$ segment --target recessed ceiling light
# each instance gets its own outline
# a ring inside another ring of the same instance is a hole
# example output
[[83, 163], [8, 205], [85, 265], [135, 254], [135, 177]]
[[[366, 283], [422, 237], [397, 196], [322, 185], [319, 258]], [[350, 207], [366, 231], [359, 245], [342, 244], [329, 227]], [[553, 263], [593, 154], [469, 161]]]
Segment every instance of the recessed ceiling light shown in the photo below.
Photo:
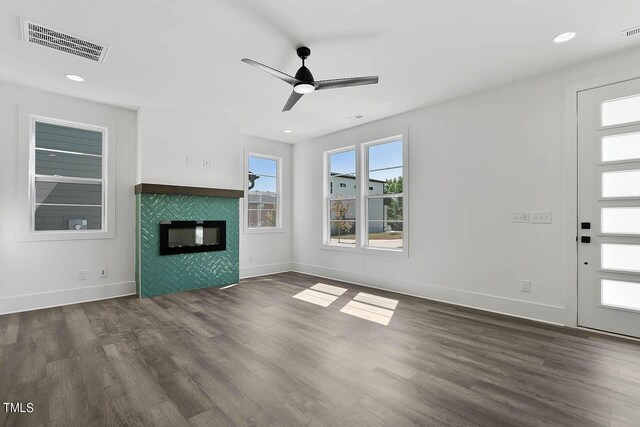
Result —
[[289, 129], [285, 129], [284, 132], [285, 133], [292, 133], [293, 131]]
[[561, 34], [560, 34], [553, 39], [554, 44], [555, 43], [563, 43], [568, 41], [572, 39], [576, 36], [576, 32], [566, 32]]
[[75, 82], [83, 82], [85, 79], [82, 77], [78, 75], [72, 74], [66, 74], [65, 77]]

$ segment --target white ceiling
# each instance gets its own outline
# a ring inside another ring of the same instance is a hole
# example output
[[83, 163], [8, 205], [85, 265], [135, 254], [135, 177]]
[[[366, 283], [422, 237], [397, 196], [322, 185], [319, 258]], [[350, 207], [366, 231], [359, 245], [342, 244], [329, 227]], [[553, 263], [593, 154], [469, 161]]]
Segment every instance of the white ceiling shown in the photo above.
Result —
[[[208, 112], [239, 127], [242, 132], [282, 141], [295, 142], [317, 136], [575, 63], [614, 51], [640, 46], [640, 36], [623, 39], [621, 30], [640, 24], [640, 2], [636, 0], [395, 0], [326, 0], [322, 1], [266, 0], [1, 0], [0, 5], [0, 79], [70, 95], [123, 106], [147, 106], [188, 111]], [[379, 85], [322, 91], [305, 96], [290, 113], [280, 112], [292, 89], [277, 79], [239, 61], [245, 56], [293, 75], [300, 65], [294, 49], [303, 43], [313, 50], [307, 64], [317, 80], [379, 74]], [[112, 46], [105, 62], [100, 64], [21, 41], [18, 16]], [[576, 39], [561, 46], [550, 43], [553, 36], [569, 30], [579, 33]], [[63, 78], [68, 72], [85, 76], [85, 83], [74, 83]], [[365, 115], [361, 120], [345, 119], [359, 113]], [[293, 134], [284, 134], [283, 129], [293, 129]]]

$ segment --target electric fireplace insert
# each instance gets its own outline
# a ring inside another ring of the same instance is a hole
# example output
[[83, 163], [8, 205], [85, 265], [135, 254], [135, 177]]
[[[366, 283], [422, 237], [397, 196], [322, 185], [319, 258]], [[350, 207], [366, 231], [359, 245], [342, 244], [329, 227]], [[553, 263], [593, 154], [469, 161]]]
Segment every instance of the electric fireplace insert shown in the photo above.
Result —
[[160, 222], [160, 255], [164, 255], [216, 251], [222, 251], [226, 250], [226, 221], [208, 220], [201, 221], [164, 221]]

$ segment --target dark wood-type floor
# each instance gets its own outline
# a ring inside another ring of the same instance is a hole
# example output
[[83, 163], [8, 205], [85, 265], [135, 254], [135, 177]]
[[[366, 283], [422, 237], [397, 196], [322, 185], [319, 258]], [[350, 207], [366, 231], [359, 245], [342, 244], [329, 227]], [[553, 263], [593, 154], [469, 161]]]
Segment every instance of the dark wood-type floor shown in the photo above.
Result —
[[[225, 290], [210, 289], [145, 299], [122, 298], [9, 315], [0, 316], [0, 399], [4, 402], [33, 402], [33, 414], [6, 414], [0, 407], [0, 425], [53, 425], [66, 426], [125, 425], [208, 426], [245, 425], [268, 426], [447, 425], [640, 426], [640, 344], [533, 323], [292, 273], [245, 280], [238, 286]], [[400, 300], [389, 326], [383, 326], [338, 312], [359, 290]], [[350, 289], [326, 309], [291, 297], [319, 281]]]

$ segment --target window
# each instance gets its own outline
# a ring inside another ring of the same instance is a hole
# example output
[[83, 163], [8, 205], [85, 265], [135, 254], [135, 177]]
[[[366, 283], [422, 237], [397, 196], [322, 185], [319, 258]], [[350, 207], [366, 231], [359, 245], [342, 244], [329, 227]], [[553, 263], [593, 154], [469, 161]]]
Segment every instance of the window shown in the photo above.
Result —
[[248, 175], [247, 192], [247, 229], [276, 229], [280, 227], [280, 189], [281, 159], [277, 157], [249, 153], [247, 159], [247, 171]]
[[[356, 201], [356, 190], [355, 185], [347, 185], [347, 183], [355, 183], [356, 177], [356, 149], [348, 149], [328, 154], [329, 172], [329, 188], [330, 188], [328, 200], [329, 218], [329, 233], [328, 242], [336, 245], [355, 246], [356, 226], [356, 217], [355, 213]], [[334, 186], [334, 182], [340, 184]]]
[[106, 180], [106, 128], [32, 116], [31, 125], [31, 147], [29, 173], [31, 185], [30, 197], [31, 211], [31, 231], [38, 233], [85, 233], [106, 230], [106, 198], [105, 194]]
[[403, 249], [403, 142], [401, 138], [392, 141], [379, 143], [373, 143], [365, 145], [365, 161], [369, 191], [366, 195], [366, 206], [367, 228], [366, 245], [373, 248], [396, 249]]
[[325, 233], [324, 244], [331, 248], [347, 247], [360, 251], [381, 250], [405, 253], [406, 239], [406, 140], [402, 134], [394, 137], [359, 144], [354, 147], [347, 147], [325, 153], [326, 171]]

